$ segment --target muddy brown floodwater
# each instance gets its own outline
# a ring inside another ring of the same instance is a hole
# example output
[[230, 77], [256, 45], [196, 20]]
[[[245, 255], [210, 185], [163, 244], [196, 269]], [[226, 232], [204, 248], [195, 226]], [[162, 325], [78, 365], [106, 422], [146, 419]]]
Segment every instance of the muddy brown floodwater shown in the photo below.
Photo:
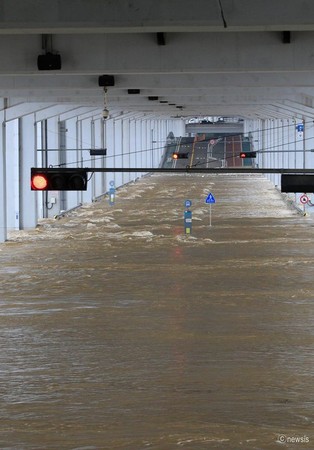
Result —
[[[110, 207], [107, 199], [78, 209], [60, 220], [43, 220], [37, 229], [10, 233], [9, 241], [0, 245], [0, 406], [0, 449], [5, 450], [126, 450], [281, 449], [314, 449], [314, 235], [313, 218], [302, 216], [286, 204], [279, 192], [263, 177], [243, 175], [150, 175], [118, 190], [115, 205]], [[192, 200], [193, 221], [191, 236], [184, 235], [183, 220], [185, 199]], [[212, 227], [209, 226], [209, 207], [204, 201], [210, 191], [217, 201], [212, 207]]]

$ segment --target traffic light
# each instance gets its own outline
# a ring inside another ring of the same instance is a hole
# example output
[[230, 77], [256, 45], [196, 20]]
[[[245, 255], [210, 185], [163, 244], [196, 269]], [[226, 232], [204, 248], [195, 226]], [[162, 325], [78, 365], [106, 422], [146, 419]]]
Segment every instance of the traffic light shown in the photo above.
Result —
[[256, 152], [252, 151], [248, 151], [250, 152], [241, 152], [240, 154], [240, 158], [244, 159], [245, 158], [256, 158]]
[[289, 174], [281, 174], [281, 192], [290, 193], [314, 193], [314, 175], [303, 174], [299, 175]]
[[189, 157], [189, 153], [184, 153], [174, 152], [172, 155], [172, 159], [176, 160], [179, 159], [187, 159]]
[[31, 190], [44, 191], [53, 190], [62, 191], [69, 190], [76, 191], [80, 191], [87, 190], [87, 170], [79, 168], [31, 168]]

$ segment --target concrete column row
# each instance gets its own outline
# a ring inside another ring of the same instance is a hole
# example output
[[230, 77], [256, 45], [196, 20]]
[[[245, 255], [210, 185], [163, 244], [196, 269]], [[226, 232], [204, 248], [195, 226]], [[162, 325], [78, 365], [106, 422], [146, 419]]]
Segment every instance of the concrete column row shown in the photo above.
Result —
[[[73, 117], [63, 120], [58, 116], [36, 121], [36, 112], [6, 122], [5, 111], [0, 111], [1, 116], [0, 143], [1, 148], [0, 169], [0, 242], [7, 240], [9, 230], [30, 229], [36, 227], [39, 218], [53, 217], [62, 211], [77, 207], [81, 204], [91, 202], [108, 191], [110, 182], [114, 181], [116, 188], [141, 176], [143, 172], [125, 173], [94, 173], [89, 182], [87, 191], [63, 191], [35, 192], [30, 190], [30, 168], [54, 166], [103, 168], [101, 167], [154, 167], [158, 166], [168, 134], [171, 130], [176, 135], [184, 135], [184, 122], [180, 120], [153, 119], [124, 115], [104, 121], [99, 117]], [[89, 150], [95, 148], [107, 148], [107, 156], [90, 157]]]
[[[264, 119], [251, 121], [246, 123], [245, 133], [252, 133], [252, 139], [254, 146], [257, 151], [257, 163], [260, 168], [305, 168], [312, 168], [314, 163], [314, 124], [313, 119], [305, 115], [295, 115], [294, 117], [285, 119]], [[280, 186], [280, 174], [267, 175], [271, 181], [276, 185]]]

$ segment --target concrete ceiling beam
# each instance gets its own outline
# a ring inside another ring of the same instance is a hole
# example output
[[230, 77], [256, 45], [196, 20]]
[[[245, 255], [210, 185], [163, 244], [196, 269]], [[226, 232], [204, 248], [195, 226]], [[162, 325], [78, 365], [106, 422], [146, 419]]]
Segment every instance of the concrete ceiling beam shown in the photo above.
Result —
[[193, 5], [189, 2], [161, 0], [135, 0], [129, 1], [117, 0], [113, 2], [94, 0], [68, 0], [64, 1], [52, 0], [28, 0], [27, 2], [18, 0], [0, 0], [0, 29], [2, 34], [51, 33], [92, 33], [99, 32], [103, 33], [132, 32], [179, 32], [206, 31], [215, 32], [221, 30], [252, 31], [256, 30], [267, 31], [287, 31], [314, 30], [314, 24], [307, 19], [314, 16], [314, 6], [312, 0], [302, 0], [302, 7], [296, 7], [294, 1], [283, 0], [256, 2], [252, 8], [252, 0], [224, 0], [221, 5], [215, 0], [194, 0]]

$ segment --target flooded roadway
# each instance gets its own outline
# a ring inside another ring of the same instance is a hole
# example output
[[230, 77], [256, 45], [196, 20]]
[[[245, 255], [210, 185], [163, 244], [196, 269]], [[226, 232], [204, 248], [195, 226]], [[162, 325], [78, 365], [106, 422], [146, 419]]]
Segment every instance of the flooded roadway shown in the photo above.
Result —
[[[0, 448], [7, 450], [93, 450], [252, 449], [314, 449], [314, 283], [313, 279], [314, 231], [312, 218], [301, 216], [287, 207], [280, 195], [265, 178], [253, 176], [154, 175], [118, 190], [115, 207], [109, 207], [107, 199], [84, 207], [59, 220], [44, 220], [36, 230], [11, 233], [9, 242], [0, 245], [0, 394]], [[191, 236], [184, 236], [183, 221], [185, 199], [192, 199], [193, 227]], [[211, 191], [217, 200], [212, 207], [212, 227], [209, 226], [209, 206], [203, 202]]]

